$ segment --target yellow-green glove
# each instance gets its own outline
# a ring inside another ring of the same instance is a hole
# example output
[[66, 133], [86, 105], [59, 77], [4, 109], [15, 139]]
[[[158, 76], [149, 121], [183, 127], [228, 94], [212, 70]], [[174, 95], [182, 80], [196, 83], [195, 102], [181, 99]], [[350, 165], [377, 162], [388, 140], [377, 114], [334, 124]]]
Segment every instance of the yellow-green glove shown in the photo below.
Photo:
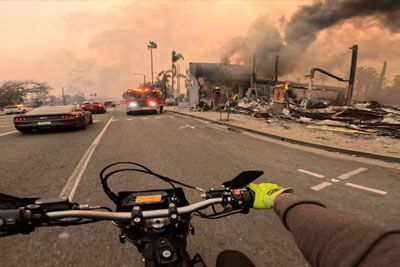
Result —
[[257, 184], [251, 183], [247, 186], [255, 193], [253, 208], [258, 209], [269, 209], [273, 207], [275, 199], [278, 195], [284, 192], [293, 192], [293, 189], [289, 188], [282, 188], [275, 184], [269, 183], [265, 183]]

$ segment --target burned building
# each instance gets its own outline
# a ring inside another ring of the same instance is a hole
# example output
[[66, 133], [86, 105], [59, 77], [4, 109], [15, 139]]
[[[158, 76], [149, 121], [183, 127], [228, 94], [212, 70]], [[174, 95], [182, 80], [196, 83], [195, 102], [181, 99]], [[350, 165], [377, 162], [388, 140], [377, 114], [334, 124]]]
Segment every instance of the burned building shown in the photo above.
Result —
[[[260, 98], [280, 102], [288, 100], [294, 101], [299, 103], [307, 97], [308, 84], [301, 83], [290, 81], [283, 81], [263, 79], [257, 78], [257, 74], [252, 66], [210, 63], [189, 63], [189, 72], [188, 97], [190, 105], [194, 105], [198, 104], [200, 100], [207, 102], [210, 108], [233, 97], [240, 99], [246, 98], [248, 100], [256, 100]], [[313, 85], [311, 96], [313, 100], [326, 102], [330, 104], [341, 104], [345, 102], [346, 88], [323, 85]]]

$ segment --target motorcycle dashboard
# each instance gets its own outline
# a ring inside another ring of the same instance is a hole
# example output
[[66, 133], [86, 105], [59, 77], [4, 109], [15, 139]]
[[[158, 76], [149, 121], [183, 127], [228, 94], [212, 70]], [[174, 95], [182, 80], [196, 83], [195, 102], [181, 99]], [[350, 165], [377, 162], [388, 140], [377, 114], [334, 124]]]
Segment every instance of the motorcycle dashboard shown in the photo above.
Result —
[[175, 188], [173, 189], [150, 190], [144, 191], [126, 191], [118, 193], [118, 198], [117, 211], [121, 211], [130, 212], [134, 206], [139, 206], [143, 210], [147, 210], [166, 209], [171, 202], [172, 196], [175, 200], [175, 202], [178, 207], [183, 206], [189, 205], [189, 204], [185, 197], [184, 192], [182, 188]]

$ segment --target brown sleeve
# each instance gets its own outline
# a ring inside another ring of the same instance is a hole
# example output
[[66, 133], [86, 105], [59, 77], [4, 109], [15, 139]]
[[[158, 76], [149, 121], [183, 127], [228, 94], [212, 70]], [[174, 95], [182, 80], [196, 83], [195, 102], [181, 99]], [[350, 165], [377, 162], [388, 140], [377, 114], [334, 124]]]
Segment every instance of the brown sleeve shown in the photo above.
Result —
[[358, 218], [351, 215], [330, 210], [315, 203], [302, 199], [295, 195], [290, 193], [283, 193], [276, 198], [274, 207], [275, 211], [280, 217], [282, 221], [292, 233], [299, 248], [308, 262], [313, 266], [357, 266], [361, 265], [370, 266], [374, 266], [380, 264], [380, 266], [399, 266], [400, 258], [400, 229], [392, 229], [381, 227], [373, 222]]

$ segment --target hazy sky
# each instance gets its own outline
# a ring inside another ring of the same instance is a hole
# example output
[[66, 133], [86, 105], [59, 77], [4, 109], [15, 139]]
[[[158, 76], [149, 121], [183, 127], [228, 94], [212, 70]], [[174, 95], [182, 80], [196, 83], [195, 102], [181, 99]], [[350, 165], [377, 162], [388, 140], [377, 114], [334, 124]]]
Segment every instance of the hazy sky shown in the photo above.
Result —
[[[158, 72], [170, 68], [170, 56], [172, 49], [180, 52], [186, 57], [181, 69], [186, 69], [188, 62], [219, 62], [225, 45], [234, 37], [246, 35], [253, 22], [260, 16], [268, 23], [279, 29], [301, 5], [310, 1], [239, 1], [75, 1], [4, 1], [0, 2], [0, 81], [16, 79], [32, 79], [48, 81], [51, 86], [58, 90], [63, 86], [71, 87], [70, 91], [96, 91], [100, 94], [117, 95], [123, 90], [141, 82], [141, 77], [131, 75], [135, 72], [143, 72], [150, 76], [150, 60], [147, 45], [149, 40], [157, 41], [159, 48], [154, 51], [155, 65], [154, 69]], [[314, 51], [307, 58], [315, 58], [315, 64], [323, 64], [341, 51], [339, 60], [348, 63], [346, 55], [348, 47], [355, 42], [360, 43], [360, 55], [369, 55], [360, 63], [373, 64], [379, 68], [387, 56], [393, 55], [388, 60], [395, 58], [394, 63], [400, 66], [396, 44], [399, 44], [399, 36], [391, 33], [377, 25], [368, 26], [371, 34], [365, 34], [365, 30], [352, 23], [346, 23], [322, 32], [314, 44]], [[389, 73], [399, 73], [400, 69], [392, 67], [389, 61]], [[373, 52], [380, 48], [384, 49], [382, 53]], [[307, 62], [304, 69], [313, 63]], [[376, 44], [370, 48], [371, 42]], [[343, 66], [338, 63], [338, 68]]]

